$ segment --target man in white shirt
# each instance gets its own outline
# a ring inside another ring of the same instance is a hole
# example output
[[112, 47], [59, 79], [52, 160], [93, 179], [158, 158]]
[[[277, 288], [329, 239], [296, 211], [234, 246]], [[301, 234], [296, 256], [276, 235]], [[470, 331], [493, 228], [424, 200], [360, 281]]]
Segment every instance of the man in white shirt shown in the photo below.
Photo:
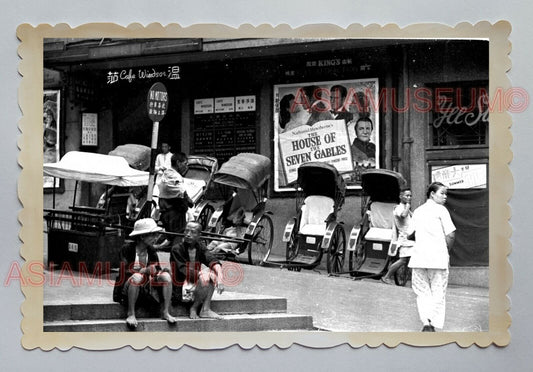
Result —
[[170, 147], [168, 143], [162, 142], [161, 147], [162, 153], [158, 154], [156, 158], [155, 165], [155, 169], [156, 173], [161, 174], [167, 169], [171, 169], [171, 158], [173, 154], [170, 151]]

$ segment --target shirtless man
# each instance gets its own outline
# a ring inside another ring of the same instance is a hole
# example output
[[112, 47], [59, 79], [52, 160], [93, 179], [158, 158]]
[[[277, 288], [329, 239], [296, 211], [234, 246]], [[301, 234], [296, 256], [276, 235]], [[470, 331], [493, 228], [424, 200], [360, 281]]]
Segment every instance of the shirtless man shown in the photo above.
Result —
[[[215, 290], [220, 294], [224, 291], [221, 264], [206, 248], [200, 240], [201, 226], [198, 222], [190, 222], [186, 224], [184, 241], [174, 245], [170, 255], [170, 261], [174, 286], [173, 299], [181, 299], [182, 302], [193, 302], [190, 311], [190, 318], [195, 319], [199, 317], [204, 318], [221, 318], [218, 314], [211, 310], [211, 300]], [[208, 268], [201, 268], [202, 264]], [[201, 310], [198, 314], [198, 312], [201, 304]]]

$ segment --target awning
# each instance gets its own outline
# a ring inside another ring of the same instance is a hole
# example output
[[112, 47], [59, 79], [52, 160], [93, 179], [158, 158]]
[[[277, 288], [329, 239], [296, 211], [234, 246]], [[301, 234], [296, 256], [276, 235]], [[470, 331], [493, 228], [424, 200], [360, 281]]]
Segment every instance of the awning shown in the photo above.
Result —
[[43, 165], [43, 171], [45, 175], [65, 179], [110, 185], [127, 187], [148, 185], [149, 173], [131, 168], [123, 157], [86, 152], [72, 151], [65, 154], [59, 162], [55, 163], [47, 163]]

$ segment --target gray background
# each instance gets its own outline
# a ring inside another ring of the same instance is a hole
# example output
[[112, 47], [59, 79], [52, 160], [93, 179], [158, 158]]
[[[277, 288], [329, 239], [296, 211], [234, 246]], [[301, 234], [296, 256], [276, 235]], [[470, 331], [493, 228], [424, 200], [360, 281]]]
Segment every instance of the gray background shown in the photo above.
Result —
[[[0, 143], [2, 158], [0, 165], [0, 191], [2, 246], [0, 250], [0, 277], [3, 284], [12, 261], [20, 261], [17, 214], [21, 207], [18, 201], [16, 188], [19, 169], [17, 162], [17, 122], [21, 116], [17, 101], [19, 84], [16, 27], [22, 23], [68, 23], [72, 26], [90, 22], [113, 22], [125, 25], [134, 22], [146, 24], [156, 21], [163, 24], [178, 23], [185, 26], [197, 23], [222, 23], [232, 26], [248, 23], [255, 25], [288, 23], [295, 26], [311, 23], [333, 23], [345, 27], [352, 23], [379, 24], [397, 23], [400, 27], [419, 22], [436, 22], [454, 25], [463, 21], [474, 23], [483, 20], [494, 22], [503, 19], [510, 21], [513, 27], [510, 39], [513, 45], [511, 56], [513, 65], [509, 75], [513, 86], [525, 88], [531, 96], [533, 91], [531, 66], [533, 25], [531, 21], [532, 8], [527, 1], [476, 1], [452, 0], [436, 2], [421, 0], [328, 1], [321, 2], [276, 0], [267, 2], [249, 1], [207, 1], [181, 2], [169, 0], [151, 1], [125, 1], [93, 0], [85, 2], [58, 0], [36, 1], [21, 0], [8, 2], [4, 0], [0, 16], [2, 20], [0, 46], [2, 53], [0, 99], [3, 110]], [[418, 348], [403, 346], [391, 349], [385, 347], [353, 349], [345, 345], [331, 349], [318, 350], [295, 346], [287, 350], [273, 349], [244, 351], [235, 346], [227, 350], [202, 352], [186, 347], [178, 351], [167, 350], [157, 351], [146, 350], [138, 352], [126, 347], [118, 351], [92, 352], [74, 349], [68, 352], [35, 350], [26, 352], [20, 345], [20, 306], [24, 298], [17, 283], [10, 286], [0, 285], [2, 305], [0, 320], [0, 364], [2, 370], [90, 370], [161, 369], [166, 368], [204, 370], [207, 363], [214, 363], [213, 367], [220, 370], [273, 370], [287, 364], [293, 370], [362, 369], [370, 371], [413, 370], [465, 371], [470, 370], [501, 371], [519, 371], [531, 368], [532, 351], [531, 291], [529, 271], [533, 258], [530, 236], [531, 226], [529, 219], [532, 199], [531, 188], [533, 173], [528, 166], [533, 130], [532, 109], [513, 115], [513, 145], [514, 159], [511, 165], [515, 183], [514, 196], [512, 200], [513, 252], [510, 257], [514, 272], [514, 283], [511, 292], [512, 338], [509, 347], [470, 348], [462, 349], [454, 345], [435, 348]]]

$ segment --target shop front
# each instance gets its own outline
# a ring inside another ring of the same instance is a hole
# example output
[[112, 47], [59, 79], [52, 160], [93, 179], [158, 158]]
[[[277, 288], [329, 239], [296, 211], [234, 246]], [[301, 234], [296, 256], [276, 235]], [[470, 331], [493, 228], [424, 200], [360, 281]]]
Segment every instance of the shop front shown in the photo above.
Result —
[[[54, 77], [45, 82], [45, 94], [58, 91], [57, 100], [57, 152], [61, 155], [72, 150], [107, 153], [118, 145], [136, 143], [149, 146], [152, 126], [146, 111], [146, 92], [157, 80], [166, 86], [169, 97], [168, 113], [160, 124], [159, 143], [168, 142], [174, 151], [216, 157], [221, 164], [235, 154], [245, 152], [259, 153], [272, 159], [273, 165], [269, 193], [275, 233], [273, 251], [283, 254], [285, 248], [281, 238], [285, 224], [296, 211], [294, 180], [299, 165], [313, 160], [333, 164], [345, 179], [347, 186], [346, 202], [339, 216], [347, 232], [361, 220], [361, 173], [370, 168], [382, 168], [400, 172], [413, 189], [413, 207], [425, 202], [425, 187], [432, 181], [441, 181], [450, 187], [449, 209], [458, 228], [457, 244], [452, 257], [452, 266], [488, 266], [488, 118], [485, 114], [488, 88], [488, 42], [480, 40], [376, 40], [197, 39], [161, 40], [103, 40], [94, 41], [45, 40], [44, 66]], [[83, 202], [95, 205], [101, 190], [86, 188], [79, 194]], [[72, 185], [65, 183], [57, 201], [66, 206], [72, 199]], [[45, 205], [51, 205], [51, 194], [45, 194]]]

